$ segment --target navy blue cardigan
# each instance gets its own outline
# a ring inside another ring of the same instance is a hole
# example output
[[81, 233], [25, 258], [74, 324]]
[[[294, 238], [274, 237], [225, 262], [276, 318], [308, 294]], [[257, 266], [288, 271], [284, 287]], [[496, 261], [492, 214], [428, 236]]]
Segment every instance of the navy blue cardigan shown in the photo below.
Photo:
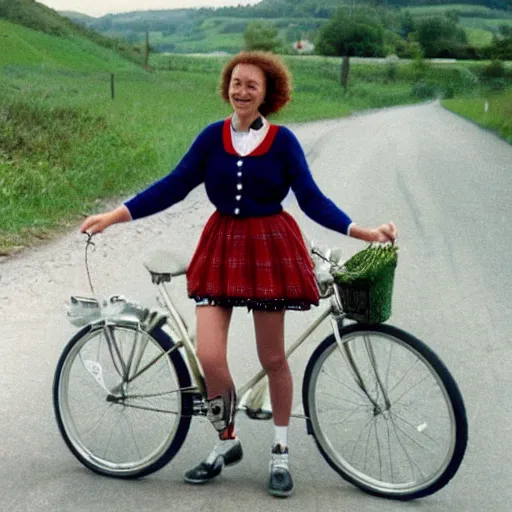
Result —
[[301, 209], [312, 219], [323, 226], [346, 235], [351, 219], [320, 191], [311, 174], [302, 147], [292, 132], [284, 126], [271, 125], [265, 139], [250, 155], [242, 157], [234, 150], [231, 139], [230, 118], [207, 126], [199, 135], [175, 169], [168, 175], [155, 183], [125, 203], [133, 219], [137, 219], [159, 212], [184, 199], [192, 189], [204, 182], [208, 197], [220, 213], [242, 217], [266, 216], [281, 212], [281, 204], [291, 188], [295, 194]]

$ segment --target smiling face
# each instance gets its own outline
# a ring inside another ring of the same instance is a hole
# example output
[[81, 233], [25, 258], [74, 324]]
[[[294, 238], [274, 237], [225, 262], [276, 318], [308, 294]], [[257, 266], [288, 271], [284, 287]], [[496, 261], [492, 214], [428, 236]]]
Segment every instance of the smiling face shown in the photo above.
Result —
[[259, 114], [258, 109], [265, 99], [266, 89], [266, 80], [264, 72], [257, 66], [250, 64], [238, 64], [233, 70], [230, 81], [228, 94], [229, 100], [239, 119], [243, 119], [251, 121], [257, 118]]

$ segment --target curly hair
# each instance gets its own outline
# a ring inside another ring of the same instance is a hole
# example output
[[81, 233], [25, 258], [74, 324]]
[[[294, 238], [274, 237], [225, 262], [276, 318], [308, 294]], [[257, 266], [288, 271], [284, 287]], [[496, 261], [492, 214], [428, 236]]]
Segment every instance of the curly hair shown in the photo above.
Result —
[[291, 74], [283, 61], [275, 55], [269, 52], [259, 51], [243, 51], [232, 58], [225, 66], [221, 75], [220, 94], [225, 101], [229, 103], [229, 86], [234, 68], [240, 64], [250, 64], [259, 67], [263, 72], [266, 78], [266, 93], [264, 102], [259, 109], [262, 115], [266, 116], [270, 114], [278, 112], [291, 98], [292, 85], [291, 84]]

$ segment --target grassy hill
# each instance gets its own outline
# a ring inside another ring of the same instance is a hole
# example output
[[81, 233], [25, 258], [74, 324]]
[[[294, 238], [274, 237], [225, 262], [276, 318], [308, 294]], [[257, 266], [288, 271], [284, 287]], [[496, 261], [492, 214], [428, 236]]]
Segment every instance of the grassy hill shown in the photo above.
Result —
[[66, 37], [58, 37], [0, 19], [0, 66], [13, 65], [33, 65], [49, 67], [56, 67], [80, 70], [112, 71], [117, 70], [134, 70], [139, 68], [134, 63], [125, 59], [119, 54], [99, 45], [88, 39], [72, 33]]
[[[115, 40], [110, 37], [103, 36], [92, 29], [86, 27], [83, 23], [79, 25], [69, 18], [61, 15], [55, 11], [33, 0], [0, 0], [0, 20], [4, 20], [47, 34], [60, 37], [64, 39], [69, 38], [73, 39], [80, 38], [89, 40], [100, 46], [115, 50], [127, 58], [135, 62], [141, 63], [140, 49], [135, 48], [123, 41]], [[83, 21], [93, 18], [76, 15]]]

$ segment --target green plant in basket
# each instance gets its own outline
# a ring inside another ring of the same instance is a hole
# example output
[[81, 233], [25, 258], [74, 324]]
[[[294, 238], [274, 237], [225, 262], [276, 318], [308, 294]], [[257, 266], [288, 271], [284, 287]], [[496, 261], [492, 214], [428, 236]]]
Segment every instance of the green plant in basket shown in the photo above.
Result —
[[389, 244], [370, 244], [369, 246], [352, 256], [334, 275], [335, 281], [339, 289], [343, 308], [348, 317], [362, 323], [374, 324], [385, 322], [391, 315], [392, 295], [395, 271], [398, 259], [398, 246]]

